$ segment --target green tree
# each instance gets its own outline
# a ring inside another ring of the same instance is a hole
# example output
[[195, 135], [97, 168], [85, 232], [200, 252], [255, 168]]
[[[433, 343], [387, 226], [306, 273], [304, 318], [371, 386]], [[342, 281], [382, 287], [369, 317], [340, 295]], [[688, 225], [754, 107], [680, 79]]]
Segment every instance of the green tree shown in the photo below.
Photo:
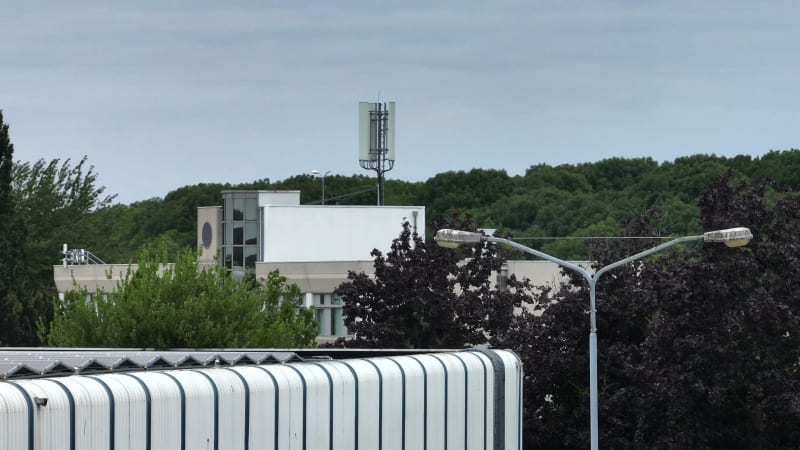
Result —
[[570, 165], [561, 165], [554, 167], [544, 164], [538, 164], [527, 169], [525, 174], [521, 181], [525, 187], [526, 191], [545, 187], [549, 187], [573, 193], [582, 192], [589, 192], [593, 190], [585, 174]]
[[129, 270], [114, 292], [89, 295], [83, 288], [68, 292], [63, 301], [56, 300], [54, 318], [49, 327], [41, 326], [40, 333], [48, 345], [92, 347], [173, 348], [267, 348], [297, 348], [314, 346], [316, 327], [312, 311], [303, 307], [301, 293], [296, 285], [290, 284], [277, 272], [271, 273], [261, 284], [250, 278], [235, 279], [221, 266], [198, 268], [195, 253], [188, 250], [180, 253], [174, 265], [163, 265], [167, 252], [165, 246], [147, 246], [139, 256], [140, 263], [137, 270]]
[[76, 165], [69, 159], [63, 161], [56, 159], [49, 161], [41, 160], [31, 163], [18, 161], [15, 165], [13, 175], [14, 192], [19, 215], [25, 222], [29, 235], [29, 246], [32, 253], [40, 256], [45, 265], [50, 264], [57, 259], [62, 244], [92, 238], [90, 230], [84, 230], [85, 221], [91, 212], [110, 205], [115, 196], [105, 194], [105, 188], [97, 185], [97, 174], [92, 166], [87, 166], [87, 158], [83, 157]]
[[421, 200], [428, 210], [428, 214], [432, 217], [441, 217], [452, 211], [463, 211], [468, 209], [486, 206], [511, 193], [512, 186], [510, 178], [504, 170], [480, 169], [473, 169], [468, 172], [460, 171], [452, 171], [438, 174], [426, 181]]
[[[105, 188], [96, 186], [97, 176], [92, 166], [87, 167], [87, 157], [74, 164], [68, 159], [64, 161], [57, 159], [50, 161], [40, 160], [33, 163], [17, 161], [12, 172], [13, 194], [19, 220], [23, 222], [27, 237], [19, 244], [24, 247], [27, 278], [26, 295], [35, 308], [34, 316], [30, 320], [34, 323], [39, 319], [46, 323], [52, 314], [50, 299], [56, 295], [52, 268], [62, 257], [61, 250], [64, 243], [72, 247], [81, 246], [92, 249], [92, 244], [106, 237], [90, 226], [90, 215], [95, 210], [106, 206], [115, 198], [104, 194]], [[34, 331], [29, 342], [35, 341], [37, 335]]]
[[174, 244], [169, 258], [174, 258], [178, 251], [185, 248], [197, 248], [197, 207], [220, 205], [222, 198], [222, 191], [227, 189], [225, 185], [213, 183], [202, 183], [192, 186], [185, 186], [169, 192], [148, 215], [141, 215], [137, 217], [143, 224], [142, 228], [148, 232], [140, 232], [139, 226], [131, 230], [138, 234], [139, 247], [151, 242], [166, 239]]
[[597, 238], [619, 236], [620, 230], [617, 221], [607, 217], [606, 219], [575, 231], [569, 238], [547, 241], [541, 246], [541, 251], [565, 260], [587, 260], [589, 257], [590, 242], [599, 240], [591, 238]]
[[[775, 190], [799, 190], [796, 174], [800, 171], [800, 150], [772, 151], [761, 157], [738, 156], [733, 158], [700, 154], [679, 158], [671, 162], [658, 163], [649, 158], [624, 159], [612, 158], [596, 162], [552, 167], [542, 164], [531, 166], [523, 176], [509, 176], [504, 171], [475, 169], [465, 172], [447, 172], [439, 174], [424, 182], [411, 183], [390, 179], [385, 182], [386, 205], [426, 205], [427, 229], [433, 229], [432, 220], [447, 211], [456, 210], [470, 213], [480, 227], [501, 228], [519, 237], [545, 237], [572, 236], [590, 226], [610, 220], [615, 222], [650, 209], [660, 209], [662, 222], [655, 228], [662, 234], [678, 235], [699, 231], [700, 212], [696, 205], [703, 187], [730, 168], [734, 169], [737, 179], [750, 180], [768, 176], [776, 178]], [[302, 204], [320, 203], [322, 181], [309, 174], [301, 174], [274, 182], [266, 179], [236, 184], [201, 184], [183, 187], [169, 193], [163, 198], [155, 198], [113, 208], [98, 208], [90, 224], [80, 228], [83, 234], [72, 241], [84, 245], [106, 261], [133, 262], [136, 252], [142, 245], [167, 237], [173, 240], [176, 250], [186, 246], [195, 247], [196, 206], [219, 205], [219, 191], [226, 189], [281, 189], [300, 190]], [[325, 192], [329, 204], [375, 205], [375, 178], [367, 175], [348, 176], [329, 174], [325, 180]], [[103, 240], [90, 236], [94, 230], [105, 230], [97, 233]]]
[[[771, 151], [749, 164], [742, 164], [742, 169], [737, 169], [746, 174], [753, 179], [769, 178], [775, 180], [775, 188], [781, 191], [796, 191], [800, 190], [800, 180], [797, 175], [800, 165], [800, 150], [796, 149], [781, 151]], [[744, 163], [743, 158], [739, 157], [737, 162]]]
[[[335, 174], [328, 174], [325, 179], [325, 190], [326, 204], [355, 205], [376, 205], [376, 189], [377, 179], [363, 175], [344, 176]], [[300, 190], [302, 204], [321, 204], [322, 180], [318, 177], [307, 173], [298, 175], [270, 184], [269, 189], [294, 190]], [[245, 185], [237, 187], [243, 189], [249, 189], [257, 186]], [[265, 187], [258, 187], [264, 190]]]
[[628, 187], [639, 183], [643, 176], [653, 171], [658, 170], [659, 164], [650, 158], [638, 158], [626, 159], [617, 157], [613, 157], [592, 163], [579, 164], [575, 169], [576, 172], [583, 174], [594, 191], [612, 190], [613, 191], [623, 191]]
[[48, 303], [38, 286], [32, 282], [33, 276], [29, 262], [29, 255], [26, 250], [27, 232], [24, 221], [20, 215], [13, 185], [14, 162], [13, 157], [14, 148], [9, 135], [9, 127], [3, 120], [2, 110], [0, 113], [0, 228], [2, 232], [0, 236], [0, 346], [38, 345], [35, 329], [35, 324], [38, 317], [46, 314]]

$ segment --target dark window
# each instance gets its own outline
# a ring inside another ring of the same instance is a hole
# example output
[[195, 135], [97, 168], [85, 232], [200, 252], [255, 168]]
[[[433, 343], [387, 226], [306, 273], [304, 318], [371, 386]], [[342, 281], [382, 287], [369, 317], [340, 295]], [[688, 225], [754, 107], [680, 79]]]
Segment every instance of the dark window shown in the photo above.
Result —
[[229, 269], [232, 268], [232, 247], [224, 247], [224, 266]]
[[233, 222], [233, 240], [232, 244], [238, 246], [244, 244], [244, 222]]
[[233, 209], [233, 220], [244, 220], [244, 205], [245, 199], [241, 198], [234, 198], [233, 203], [234, 208]]
[[244, 246], [245, 258], [245, 263], [244, 267], [249, 268], [254, 268], [257, 261], [257, 255], [258, 251], [257, 247], [253, 246]]
[[259, 243], [260, 210], [258, 206], [258, 191], [228, 191], [224, 193], [223, 206], [223, 264], [229, 268], [254, 268], [260, 254]]
[[258, 241], [257, 236], [258, 231], [258, 227], [256, 222], [245, 222], [245, 228], [244, 243], [247, 245], [256, 245]]
[[223, 206], [224, 214], [224, 219], [225, 221], [229, 221], [233, 220], [233, 198], [231, 197], [226, 197], [224, 200]]
[[246, 198], [245, 201], [245, 215], [244, 220], [249, 221], [256, 221], [258, 218], [258, 208], [257, 199], [253, 198]]
[[244, 267], [243, 262], [243, 247], [235, 246], [233, 248], [233, 263], [234, 267]]

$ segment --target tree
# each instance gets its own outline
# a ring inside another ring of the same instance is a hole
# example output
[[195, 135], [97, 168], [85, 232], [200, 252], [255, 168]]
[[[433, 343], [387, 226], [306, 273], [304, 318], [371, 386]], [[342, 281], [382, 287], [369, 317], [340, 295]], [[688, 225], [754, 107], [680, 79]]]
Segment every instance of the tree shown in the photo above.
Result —
[[[374, 278], [364, 273], [349, 272], [347, 281], [334, 290], [342, 298], [346, 326], [356, 337], [350, 341], [339, 341], [344, 345], [356, 347], [421, 348], [456, 348], [493, 342], [502, 339], [516, 308], [520, 308], [529, 300], [527, 280], [518, 280], [513, 276], [508, 279], [505, 289], [495, 289], [492, 275], [500, 271], [504, 259], [495, 245], [477, 245], [468, 251], [466, 262], [459, 262], [454, 252], [428, 244], [405, 222], [398, 238], [393, 240], [390, 251], [384, 256], [379, 250], [373, 250], [374, 264]], [[458, 222], [451, 216], [450, 223], [461, 229], [473, 229], [468, 220]]]
[[220, 205], [222, 197], [222, 192], [230, 187], [226, 185], [215, 183], [203, 183], [191, 187], [185, 186], [167, 193], [163, 200], [154, 200], [150, 202], [151, 208], [141, 208], [143, 213], [135, 214], [131, 222], [132, 227], [127, 231], [133, 241], [138, 243], [136, 250], [142, 246], [161, 240], [167, 240], [173, 243], [173, 248], [169, 253], [170, 258], [174, 258], [180, 250], [187, 248], [197, 248], [199, 244], [197, 240], [197, 207]]
[[104, 188], [95, 186], [97, 176], [92, 167], [86, 167], [87, 160], [85, 156], [79, 163], [73, 165], [70, 160], [62, 161], [56, 159], [49, 162], [42, 160], [33, 163], [15, 162], [11, 175], [16, 215], [25, 230], [25, 239], [16, 242], [26, 256], [20, 259], [25, 269], [25, 294], [28, 312], [25, 321], [27, 329], [25, 342], [29, 345], [37, 345], [36, 320], [49, 321], [51, 314], [51, 300], [56, 294], [53, 278], [52, 266], [62, 258], [61, 251], [63, 243], [74, 245], [103, 239], [104, 235], [95, 233], [89, 222], [90, 213], [109, 204], [114, 196], [104, 196]]
[[[734, 248], [711, 244], [687, 246], [638, 263], [616, 269], [598, 282], [597, 313], [600, 354], [600, 439], [604, 448], [729, 448], [768, 449], [795, 448], [800, 439], [800, 281], [796, 275], [800, 270], [800, 197], [786, 194], [772, 207], [767, 201], [769, 182], [741, 182], [730, 172], [704, 189], [700, 203], [703, 230], [749, 226], [756, 237], [748, 247]], [[526, 448], [584, 448], [589, 439], [588, 394], [588, 291], [581, 280], [573, 276], [571, 285], [546, 293], [539, 299], [540, 314], [523, 314], [514, 323], [506, 345], [517, 350], [525, 362], [525, 418]], [[625, 241], [599, 245], [593, 250], [599, 268], [654, 244]], [[653, 214], [633, 218], [623, 226], [628, 234], [648, 235], [661, 220]]]
[[[683, 253], [664, 261], [663, 270], [647, 272], [648, 286], [654, 294], [649, 303], [658, 305], [659, 319], [654, 321], [642, 348], [647, 366], [633, 373], [642, 394], [637, 403], [642, 418], [637, 430], [643, 437], [640, 442], [650, 447], [695, 448], [796, 448], [800, 438], [800, 283], [797, 276], [800, 270], [800, 198], [793, 195], [785, 196], [773, 207], [768, 206], [767, 195], [771, 182], [733, 182], [733, 173], [729, 173], [705, 189], [700, 202], [703, 229], [711, 230], [747, 224], [757, 238], [745, 249], [729, 249], [723, 246], [703, 246], [697, 260]], [[670, 398], [683, 398], [662, 411], [654, 407], [668, 402]]]
[[574, 171], [582, 174], [595, 191], [610, 190], [614, 190], [621, 191], [632, 185], [638, 184], [644, 176], [653, 171], [658, 169], [659, 165], [651, 158], [636, 158], [626, 159], [618, 157], [613, 157], [596, 162], [581, 164], [575, 167]]
[[[800, 150], [796, 149], [781, 151], [771, 151], [757, 159], [754, 163], [744, 164], [742, 172], [748, 173], [751, 178], [761, 178], [768, 177], [775, 180], [775, 186], [782, 191], [796, 191], [800, 190], [800, 181], [797, 176], [797, 169], [800, 165]], [[745, 160], [739, 162], [750, 162]], [[736, 157], [741, 160], [743, 157]]]
[[88, 221], [90, 214], [95, 211], [109, 206], [115, 197], [114, 195], [105, 195], [105, 188], [97, 185], [97, 174], [92, 166], [88, 166], [88, 161], [85, 156], [76, 165], [69, 159], [63, 161], [55, 159], [48, 162], [42, 159], [35, 162], [16, 162], [13, 173], [14, 195], [20, 218], [25, 222], [28, 233], [28, 249], [32, 264], [39, 269], [44, 280], [52, 280], [51, 265], [60, 259], [61, 244], [91, 243], [95, 240], [104, 239], [101, 235], [93, 233]]
[[26, 264], [28, 260], [25, 245], [27, 239], [25, 225], [19, 215], [12, 182], [14, 169], [13, 153], [14, 149], [9, 136], [9, 127], [3, 120], [2, 111], [0, 111], [0, 228], [2, 232], [0, 236], [0, 346], [37, 345], [35, 322], [39, 314], [46, 309], [46, 303], [30, 282], [31, 278], [30, 268]]
[[242, 348], [249, 347], [296, 348], [313, 346], [317, 328], [312, 311], [303, 307], [300, 290], [277, 272], [270, 273], [263, 285], [252, 279], [235, 279], [221, 266], [198, 268], [195, 254], [188, 250], [181, 253], [174, 265], [164, 265], [165, 247], [148, 246], [142, 253], [137, 271], [129, 270], [114, 292], [90, 295], [81, 288], [66, 293], [64, 301], [56, 301], [53, 322], [49, 327], [43, 325], [39, 331], [47, 344], [58, 346], [158, 348]]
[[[757, 179], [767, 174], [776, 177], [776, 189], [797, 191], [797, 177], [792, 176], [800, 170], [800, 149], [779, 152], [770, 152], [760, 158], [741, 156], [732, 158], [710, 155], [696, 155], [658, 164], [649, 158], [635, 159], [613, 158], [592, 163], [551, 167], [543, 164], [531, 166], [523, 176], [510, 176], [503, 171], [477, 169], [466, 172], [448, 172], [439, 174], [424, 182], [409, 183], [393, 180], [386, 180], [386, 204], [427, 205], [428, 230], [433, 229], [430, 220], [443, 212], [457, 209], [472, 216], [481, 227], [504, 229], [518, 236], [530, 238], [575, 236], [594, 225], [621, 219], [654, 208], [661, 210], [661, 224], [655, 228], [664, 234], [694, 233], [699, 231], [699, 210], [696, 206], [702, 188], [731, 167], [741, 179]], [[194, 247], [196, 206], [218, 205], [220, 189], [288, 189], [301, 191], [301, 203], [319, 203], [321, 181], [306, 173], [275, 182], [265, 179], [236, 184], [201, 184], [183, 187], [168, 193], [163, 198], [153, 198], [126, 205], [95, 209], [89, 222], [73, 226], [82, 233], [69, 241], [87, 247], [107, 262], [132, 262], [139, 248], [163, 237], [172, 238], [176, 249], [186, 246]], [[326, 192], [329, 203], [371, 205], [375, 203], [375, 179], [364, 175], [345, 176], [332, 174], [326, 177]], [[559, 256], [573, 257], [583, 250], [562, 244], [553, 249]], [[532, 241], [534, 248], [544, 250], [544, 241]], [[50, 245], [47, 255], [52, 259], [54, 249]]]
[[602, 221], [577, 230], [570, 236], [574, 239], [562, 239], [544, 243], [540, 248], [543, 252], [565, 260], [586, 260], [589, 254], [589, 243], [593, 238], [618, 236], [620, 232], [618, 222], [610, 218], [607, 218]]
[[452, 171], [438, 174], [425, 182], [421, 198], [422, 204], [426, 205], [432, 217], [439, 217], [450, 212], [461, 211], [490, 204], [509, 194], [512, 187], [510, 178], [504, 170], [482, 169], [473, 169], [468, 172], [460, 171]]

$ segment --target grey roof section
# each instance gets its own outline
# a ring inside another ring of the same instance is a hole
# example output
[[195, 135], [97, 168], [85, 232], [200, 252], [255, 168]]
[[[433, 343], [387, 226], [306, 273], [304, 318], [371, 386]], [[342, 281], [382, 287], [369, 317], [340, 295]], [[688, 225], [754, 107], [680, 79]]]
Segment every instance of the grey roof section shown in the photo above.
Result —
[[220, 366], [233, 366], [296, 362], [305, 360], [294, 351], [244, 350], [197, 351], [193, 350], [149, 351], [127, 350], [113, 350], [28, 349], [0, 348], [0, 380], [39, 377], [53, 377], [79, 374], [81, 375], [130, 371], [159, 370], [193, 368]]

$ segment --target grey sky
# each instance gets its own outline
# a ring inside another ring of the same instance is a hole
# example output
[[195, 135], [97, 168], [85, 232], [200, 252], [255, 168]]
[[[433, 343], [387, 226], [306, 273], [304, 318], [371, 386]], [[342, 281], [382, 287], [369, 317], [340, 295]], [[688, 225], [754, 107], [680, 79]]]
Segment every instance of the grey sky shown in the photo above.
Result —
[[163, 195], [177, 187], [204, 182], [245, 182], [266, 178], [275, 181], [315, 169], [345, 175], [375, 175], [358, 167], [357, 102], [378, 100], [397, 101], [397, 163], [387, 177], [419, 182], [443, 171], [496, 167], [518, 175], [532, 165], [590, 162], [609, 157], [652, 157], [661, 162], [696, 153], [761, 155], [770, 150], [798, 148], [800, 58], [798, 54], [800, 2], [794, 1], [476, 1], [114, 1], [5, 2], [0, 11], [0, 108], [10, 126], [17, 160], [88, 157], [109, 192], [125, 203]]

